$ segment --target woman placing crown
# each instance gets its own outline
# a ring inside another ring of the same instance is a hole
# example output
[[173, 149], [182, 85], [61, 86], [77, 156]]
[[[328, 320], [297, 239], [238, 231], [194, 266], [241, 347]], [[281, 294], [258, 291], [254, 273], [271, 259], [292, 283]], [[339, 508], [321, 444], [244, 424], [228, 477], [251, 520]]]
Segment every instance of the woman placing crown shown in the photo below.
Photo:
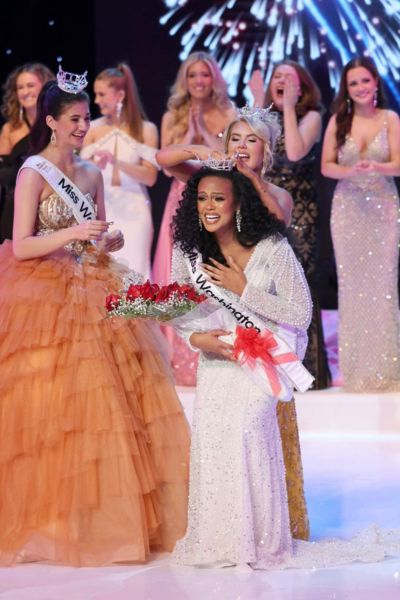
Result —
[[[281, 131], [276, 119], [267, 109], [245, 107], [238, 111], [236, 118], [227, 127], [223, 139], [226, 154], [215, 152], [210, 153], [210, 149], [200, 145], [175, 145], [161, 149], [157, 155], [158, 163], [172, 171], [177, 167], [179, 176], [187, 179], [194, 170], [198, 170], [202, 163], [195, 159], [199, 158], [209, 166], [215, 166], [219, 160], [232, 160], [236, 166], [252, 183], [268, 212], [289, 225], [291, 219], [292, 201], [288, 192], [267, 181], [264, 176], [271, 164], [275, 142]], [[291, 529], [293, 537], [304, 539], [309, 538], [309, 526], [303, 486], [303, 475], [295, 403], [293, 399], [291, 402], [278, 402], [277, 411], [285, 463]]]
[[316, 389], [326, 388], [329, 384], [330, 374], [325, 349], [320, 308], [315, 279], [317, 259], [318, 223], [318, 208], [315, 169], [317, 155], [316, 148], [320, 138], [322, 125], [320, 101], [320, 92], [311, 75], [299, 63], [289, 60], [285, 60], [274, 66], [266, 92], [260, 71], [255, 71], [249, 83], [257, 105], [271, 107], [282, 126], [281, 134], [277, 141], [274, 164], [267, 175], [271, 182], [287, 190], [292, 196], [294, 204], [292, 221], [289, 232], [289, 238], [304, 269], [313, 297], [313, 316], [308, 334], [309, 344], [305, 358], [305, 363], [314, 376]]
[[146, 119], [132, 72], [127, 64], [121, 63], [116, 67], [103, 70], [97, 77], [94, 84], [95, 102], [99, 108], [102, 116], [91, 123], [91, 127], [85, 139], [81, 157], [92, 160], [102, 169], [105, 183], [105, 204], [108, 216], [118, 228], [124, 232], [125, 245], [117, 254], [117, 258], [122, 258], [135, 270], [143, 275], [146, 280], [150, 275], [150, 253], [153, 234], [153, 228], [150, 199], [146, 188], [153, 186], [157, 177], [157, 167], [154, 159], [155, 149], [158, 145], [158, 133], [155, 125]]
[[188, 427], [159, 349], [162, 337], [153, 327], [141, 322], [117, 322], [105, 318], [104, 296], [120, 290], [126, 269], [111, 259], [107, 252], [120, 250], [124, 241], [121, 232], [109, 232], [104, 210], [102, 177], [98, 168], [76, 156], [90, 125], [89, 102], [80, 79], [68, 78], [68, 92], [52, 80], [45, 85], [38, 100], [38, 116], [31, 133], [34, 154], [25, 162], [17, 180], [13, 244], [6, 242], [0, 248], [0, 359], [2, 371], [0, 382], [0, 565], [43, 559], [54, 563], [84, 566], [107, 564], [123, 561], [144, 561], [153, 548], [170, 550], [185, 531], [187, 494]]

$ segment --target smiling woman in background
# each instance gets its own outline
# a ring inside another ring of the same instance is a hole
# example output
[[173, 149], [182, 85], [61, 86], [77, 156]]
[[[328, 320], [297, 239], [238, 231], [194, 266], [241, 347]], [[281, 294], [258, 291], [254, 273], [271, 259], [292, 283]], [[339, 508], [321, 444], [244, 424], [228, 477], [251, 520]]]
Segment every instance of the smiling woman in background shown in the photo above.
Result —
[[[210, 151], [222, 148], [221, 137], [224, 129], [234, 115], [234, 110], [227, 93], [227, 86], [216, 60], [205, 52], [194, 52], [181, 64], [167, 104], [168, 108], [162, 119], [161, 134], [161, 147], [179, 143], [190, 144], [205, 144]], [[153, 280], [164, 285], [170, 281], [171, 273], [172, 249], [171, 223], [179, 202], [184, 185], [174, 178], [167, 199], [159, 234], [153, 267]], [[196, 358], [172, 330], [165, 332], [173, 350], [172, 363], [176, 382], [181, 385], [194, 385], [196, 377]]]
[[393, 177], [400, 175], [400, 121], [397, 113], [385, 109], [382, 83], [375, 65], [369, 57], [352, 59], [344, 68], [337, 97], [334, 103], [334, 112], [325, 134], [322, 158], [322, 174], [338, 180], [332, 204], [331, 226], [339, 283], [339, 364], [343, 376], [345, 389], [352, 391], [400, 390], [399, 316], [398, 309], [399, 199]]
[[158, 134], [156, 126], [146, 119], [131, 69], [124, 62], [115, 67], [103, 70], [97, 77], [94, 84], [95, 102], [99, 108], [102, 116], [92, 122], [81, 156], [94, 162], [102, 169], [105, 183], [105, 201], [108, 218], [113, 222], [115, 227], [123, 231], [126, 245], [117, 253], [117, 257], [128, 262], [130, 267], [143, 275], [146, 280], [150, 275], [150, 253], [153, 234], [153, 228], [150, 199], [146, 188], [153, 186], [157, 177], [157, 169], [154, 157], [158, 143]]
[[0, 184], [1, 188], [0, 203], [0, 243], [7, 239], [12, 239], [14, 203], [14, 190], [16, 177], [19, 169], [28, 152], [30, 129], [36, 117], [36, 109], [37, 99], [43, 85], [54, 77], [53, 73], [44, 65], [40, 63], [27, 63], [15, 69], [8, 77], [3, 87], [4, 95], [1, 111], [6, 121], [1, 131], [0, 138]]

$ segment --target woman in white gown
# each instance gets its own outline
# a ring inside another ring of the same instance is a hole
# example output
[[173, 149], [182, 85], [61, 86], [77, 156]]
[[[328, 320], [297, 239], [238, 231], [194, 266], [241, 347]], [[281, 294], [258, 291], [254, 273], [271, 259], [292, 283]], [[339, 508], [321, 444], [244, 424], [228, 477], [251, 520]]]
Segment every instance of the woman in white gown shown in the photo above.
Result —
[[305, 355], [306, 333], [312, 310], [310, 295], [303, 271], [282, 231], [284, 227], [263, 205], [253, 185], [241, 172], [207, 169], [197, 172], [189, 181], [174, 220], [173, 279], [192, 284], [216, 300], [226, 318], [223, 329], [202, 327], [198, 318], [187, 316], [185, 327], [179, 331], [193, 349], [200, 351], [197, 394], [194, 412], [191, 450], [188, 527], [185, 537], [177, 543], [174, 553], [176, 562], [197, 566], [227, 566], [248, 563], [254, 568], [267, 569], [291, 566], [303, 567], [324, 566], [357, 560], [376, 560], [388, 553], [400, 553], [400, 536], [398, 532], [384, 537], [373, 529], [354, 541], [312, 543], [293, 540], [291, 536], [282, 450], [276, 413], [277, 395], [258, 385], [234, 359], [228, 335], [241, 323], [250, 321], [275, 332], [285, 330], [291, 332], [294, 350], [301, 359]]
[[[184, 563], [195, 564], [224, 563], [251, 563], [256, 566], [265, 566], [279, 562], [290, 554], [291, 538], [281, 443], [276, 414], [277, 399], [260, 390], [237, 363], [231, 361], [231, 347], [219, 338], [224, 331], [189, 334], [191, 346], [201, 351], [198, 376], [198, 386], [192, 438], [189, 526], [186, 536], [177, 546], [176, 557]], [[237, 171], [225, 172], [208, 170], [199, 172], [190, 179], [175, 220], [175, 249], [173, 257], [173, 280], [190, 281], [190, 266], [184, 256], [193, 251], [200, 252], [208, 277], [223, 288], [227, 297], [243, 306], [243, 311], [254, 311], [265, 325], [284, 324], [297, 329], [303, 342], [311, 313], [311, 301], [303, 272], [287, 241], [280, 233], [285, 226], [266, 210], [249, 180]]]
[[147, 279], [150, 275], [150, 255], [153, 232], [151, 205], [147, 189], [155, 183], [157, 176], [155, 154], [158, 143], [158, 133], [155, 125], [145, 118], [132, 73], [128, 65], [123, 63], [114, 68], [106, 69], [97, 76], [94, 86], [96, 103], [100, 109], [102, 117], [92, 122], [81, 156], [86, 159], [91, 159], [102, 169], [105, 183], [105, 201], [108, 218], [113, 222], [113, 227], [123, 231], [126, 245], [116, 255], [119, 260], [123, 259], [133, 269], [142, 274]]

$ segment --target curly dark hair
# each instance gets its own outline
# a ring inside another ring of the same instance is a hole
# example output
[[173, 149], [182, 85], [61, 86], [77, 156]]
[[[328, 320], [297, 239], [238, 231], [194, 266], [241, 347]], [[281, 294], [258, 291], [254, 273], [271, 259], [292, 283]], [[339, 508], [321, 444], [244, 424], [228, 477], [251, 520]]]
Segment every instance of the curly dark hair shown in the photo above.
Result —
[[379, 75], [376, 65], [370, 57], [363, 56], [359, 57], [355, 57], [346, 64], [342, 72], [338, 94], [335, 98], [332, 104], [332, 112], [336, 114], [336, 146], [338, 150], [345, 142], [347, 136], [350, 132], [354, 113], [353, 103], [350, 99], [347, 88], [347, 75], [350, 70], [359, 67], [363, 67], [369, 71], [373, 78], [377, 80], [377, 108], [384, 108], [386, 104], [382, 81]]
[[187, 256], [194, 250], [200, 252], [204, 262], [209, 262], [210, 257], [227, 266], [227, 262], [214, 235], [199, 227], [199, 217], [197, 207], [197, 193], [199, 182], [205, 177], [217, 177], [231, 181], [235, 200], [241, 211], [241, 232], [235, 230], [237, 239], [242, 246], [247, 247], [255, 246], [260, 240], [281, 234], [285, 234], [286, 230], [285, 224], [279, 220], [265, 207], [251, 181], [241, 173], [235, 169], [231, 171], [219, 171], [208, 168], [203, 168], [192, 176], [188, 181], [172, 223], [173, 240]]

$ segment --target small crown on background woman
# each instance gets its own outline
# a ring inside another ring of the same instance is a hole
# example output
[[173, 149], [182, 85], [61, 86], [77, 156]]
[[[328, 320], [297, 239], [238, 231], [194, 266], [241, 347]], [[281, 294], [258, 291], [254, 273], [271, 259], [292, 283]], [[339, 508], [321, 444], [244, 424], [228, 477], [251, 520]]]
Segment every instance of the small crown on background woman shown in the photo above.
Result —
[[86, 77], [87, 71], [80, 75], [78, 74], [63, 71], [61, 65], [59, 65], [59, 69], [57, 75], [57, 79], [58, 87], [65, 92], [70, 93], [76, 94], [82, 91], [89, 84]]

